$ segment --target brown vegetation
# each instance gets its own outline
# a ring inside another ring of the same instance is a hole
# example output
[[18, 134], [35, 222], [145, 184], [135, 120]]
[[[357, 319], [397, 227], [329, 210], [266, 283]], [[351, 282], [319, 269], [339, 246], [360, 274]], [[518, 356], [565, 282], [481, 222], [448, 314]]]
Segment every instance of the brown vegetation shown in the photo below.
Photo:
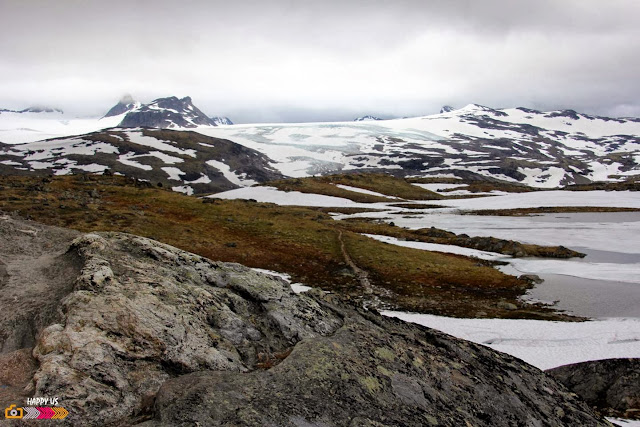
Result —
[[[82, 231], [123, 231], [152, 238], [215, 260], [237, 262], [248, 266], [274, 270], [292, 275], [293, 280], [357, 298], [367, 298], [358, 278], [343, 256], [339, 239], [341, 229], [345, 247], [354, 263], [368, 274], [375, 294], [371, 296], [385, 307], [459, 316], [483, 316], [560, 318], [547, 309], [521, 305], [517, 300], [529, 284], [469, 258], [392, 246], [360, 235], [361, 230], [351, 231], [347, 224], [333, 220], [329, 215], [307, 208], [287, 207], [241, 200], [203, 200], [152, 187], [145, 183], [117, 176], [84, 175], [49, 178], [21, 177], [0, 177], [0, 210], [18, 213], [43, 223], [71, 228]], [[502, 309], [498, 304], [501, 299], [522, 307], [514, 311]]]

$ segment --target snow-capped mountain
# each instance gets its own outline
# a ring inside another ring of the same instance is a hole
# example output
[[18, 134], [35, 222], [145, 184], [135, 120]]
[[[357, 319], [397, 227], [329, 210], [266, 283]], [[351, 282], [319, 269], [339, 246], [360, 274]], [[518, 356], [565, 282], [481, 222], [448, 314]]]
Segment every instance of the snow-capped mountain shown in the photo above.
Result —
[[367, 121], [377, 121], [384, 120], [375, 116], [370, 115], [366, 115], [364, 116], [359, 117], [353, 120], [356, 122]]
[[97, 132], [75, 137], [69, 137], [16, 145], [0, 145], [0, 174], [17, 174], [62, 175], [76, 173], [102, 173], [106, 170], [135, 178], [188, 194], [218, 192], [283, 177], [269, 165], [269, 159], [256, 151], [228, 141], [186, 131], [114, 128], [107, 131]]
[[451, 112], [455, 110], [453, 107], [446, 105], [440, 108], [440, 114], [447, 113]]
[[[640, 174], [640, 120], [589, 116], [570, 110], [542, 112], [524, 108], [498, 109], [472, 104], [462, 108], [429, 116], [403, 119], [351, 122], [218, 126], [193, 106], [189, 97], [181, 99], [173, 97], [160, 99], [122, 114], [97, 120], [41, 120], [58, 113], [0, 113], [0, 141], [7, 142], [33, 141], [59, 135], [79, 135], [110, 127], [123, 126], [155, 126], [190, 127], [200, 134], [228, 140], [257, 151], [268, 157], [282, 175], [296, 177], [343, 171], [382, 171], [402, 176], [454, 176], [485, 180], [495, 179], [538, 187], [550, 188], [577, 183], [623, 180]], [[30, 148], [0, 148], [0, 163], [7, 167], [35, 170], [32, 164], [22, 162], [21, 156], [36, 161], [26, 154]]]
[[25, 113], [55, 113], [64, 114], [64, 111], [61, 109], [52, 107], [44, 106], [32, 106], [22, 110], [0, 109], [0, 113], [20, 113], [18, 114]]
[[127, 94], [115, 105], [106, 113], [104, 117], [109, 117], [118, 116], [140, 108], [143, 105], [139, 102], [135, 101], [131, 95]]
[[233, 122], [227, 117], [213, 117], [209, 118], [216, 124], [214, 125], [233, 125]]
[[124, 115], [108, 117], [80, 117], [57, 110], [34, 112], [31, 108], [22, 111], [0, 110], [0, 143], [15, 144], [65, 136], [78, 135], [116, 126], [120, 123]]
[[216, 126], [215, 122], [194, 106], [190, 97], [185, 97], [181, 99], [174, 97], [158, 98], [150, 103], [142, 106], [127, 113], [122, 121], [119, 125], [121, 127], [139, 127], [162, 128], [194, 128], [200, 126]]
[[425, 176], [452, 175], [474, 179], [496, 179], [538, 187], [554, 187], [577, 183], [618, 180], [640, 174], [640, 119], [617, 119], [590, 116], [570, 111], [542, 112], [521, 108], [499, 110], [473, 104], [460, 109], [425, 117], [353, 123], [324, 123], [265, 125], [236, 125], [232, 128], [199, 128], [198, 132], [231, 140], [260, 151], [276, 161], [276, 165], [283, 174], [296, 177], [342, 171], [383, 171], [399, 175]]
[[143, 127], [158, 128], [187, 129], [199, 126], [214, 126], [225, 121], [226, 118], [209, 118], [201, 111], [193, 105], [190, 97], [179, 99], [175, 97], [159, 98], [148, 104], [143, 104], [135, 101], [130, 95], [126, 95], [102, 117], [86, 117], [67, 114], [58, 109], [34, 107], [19, 111], [0, 109], [0, 142], [11, 144], [30, 142], [45, 139], [84, 134], [118, 126], [125, 127]]

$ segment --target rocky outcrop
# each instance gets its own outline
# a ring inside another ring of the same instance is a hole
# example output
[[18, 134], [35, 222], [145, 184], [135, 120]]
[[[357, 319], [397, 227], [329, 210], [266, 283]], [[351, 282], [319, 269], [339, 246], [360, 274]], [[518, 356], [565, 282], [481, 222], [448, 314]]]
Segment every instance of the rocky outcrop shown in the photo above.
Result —
[[[287, 426], [398, 425], [573, 425], [590, 426], [603, 425], [584, 403], [541, 372], [517, 359], [427, 328], [384, 317], [319, 290], [296, 296], [286, 282], [237, 264], [215, 262], [145, 238], [119, 233], [97, 233], [78, 236], [70, 246], [63, 246], [63, 257], [77, 260], [76, 269], [60, 275], [61, 282], [55, 284], [61, 298], [56, 298], [57, 315], [32, 327], [37, 337], [33, 351], [19, 350], [36, 358], [33, 364], [20, 364], [21, 374], [11, 380], [20, 385], [38, 367], [26, 392], [31, 396], [56, 396], [71, 415], [60, 424], [75, 425], [283, 425]], [[1, 355], [0, 366], [17, 366], [13, 346]], [[7, 268], [9, 280], [17, 283], [24, 271]], [[34, 240], [33, 245], [46, 249], [44, 242]], [[17, 301], [28, 307], [29, 301]]]
[[535, 369], [511, 357], [499, 354], [482, 347], [396, 320], [352, 309], [344, 309], [344, 325], [334, 334], [300, 342], [284, 362], [268, 370], [260, 370], [245, 374], [229, 372], [200, 372], [173, 379], [163, 385], [157, 397], [155, 425], [239, 425], [258, 426], [267, 425], [296, 426], [475, 425], [489, 426], [528, 425], [599, 425], [570, 394]]
[[210, 117], [210, 119], [214, 122], [216, 126], [223, 125], [233, 125], [234, 123], [227, 117], [216, 116], [214, 117]]
[[364, 115], [366, 116], [357, 117], [357, 118], [353, 120], [357, 122], [360, 121], [377, 121], [384, 120], [380, 118], [372, 115]]
[[528, 256], [554, 258], [559, 258], [563, 259], [577, 257], [585, 257], [585, 254], [567, 248], [563, 246], [543, 246], [528, 244], [523, 244], [516, 241], [496, 238], [492, 237], [476, 236], [471, 237], [465, 234], [456, 234], [448, 231], [430, 227], [413, 231], [420, 241], [424, 241], [430, 243], [450, 244], [489, 252], [499, 253], [516, 257], [523, 257]]
[[76, 422], [94, 423], [101, 419], [120, 420], [150, 412], [155, 394], [162, 383], [169, 378], [195, 371], [210, 370], [246, 372], [255, 369], [261, 358], [285, 352], [301, 340], [331, 333], [341, 325], [341, 318], [309, 298], [298, 297], [279, 279], [262, 275], [240, 265], [217, 263], [147, 239], [122, 234], [86, 235], [73, 242], [71, 250], [83, 259], [84, 267], [74, 283], [74, 292], [62, 301], [63, 322], [52, 324], [42, 331], [33, 353], [41, 366], [34, 378], [36, 395], [64, 396], [65, 405], [73, 409]]
[[546, 371], [550, 375], [581, 397], [589, 404], [606, 415], [619, 417], [640, 419], [640, 359], [605, 359], [562, 366]]

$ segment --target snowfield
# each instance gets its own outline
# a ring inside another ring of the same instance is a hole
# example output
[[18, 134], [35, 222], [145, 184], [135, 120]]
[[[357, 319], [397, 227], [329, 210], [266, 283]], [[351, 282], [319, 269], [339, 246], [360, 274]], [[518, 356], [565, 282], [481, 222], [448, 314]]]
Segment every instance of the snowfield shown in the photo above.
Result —
[[317, 207], [349, 207], [374, 208], [378, 205], [381, 210], [385, 208], [385, 204], [373, 204], [357, 203], [347, 199], [331, 196], [304, 193], [293, 191], [287, 192], [281, 191], [273, 187], [246, 187], [215, 194], [207, 197], [226, 199], [243, 199], [247, 200], [252, 199], [260, 202], [269, 203], [273, 203], [281, 205], [302, 206]]
[[640, 357], [640, 319], [628, 318], [602, 319], [584, 322], [556, 322], [532, 320], [492, 319], [461, 319], [422, 314], [389, 311], [384, 311], [385, 315], [439, 330], [454, 336], [481, 344], [519, 358], [543, 370], [573, 363], [611, 358]]
[[[404, 170], [419, 176], [434, 176], [464, 171], [483, 176], [545, 188], [554, 188], [575, 181], [577, 176], [613, 181], [640, 174], [640, 166], [637, 160], [640, 149], [640, 122], [633, 120], [611, 119], [587, 116], [570, 111], [538, 112], [519, 109], [496, 110], [473, 104], [445, 113], [421, 117], [378, 121], [240, 125], [220, 126], [196, 125], [192, 116], [194, 110], [181, 112], [170, 108], [162, 108], [153, 103], [146, 106], [150, 111], [161, 110], [184, 118], [185, 128], [209, 136], [230, 140], [263, 153], [274, 161], [274, 167], [287, 177], [302, 177], [322, 173], [355, 170]], [[0, 114], [0, 141], [13, 144], [57, 137], [83, 134], [119, 125], [125, 114], [101, 119], [76, 119], [57, 113], [4, 113]], [[184, 129], [171, 122], [171, 129]]]
[[597, 207], [602, 206], [607, 207], [640, 208], [640, 192], [622, 191], [591, 191], [587, 192], [573, 191], [545, 191], [543, 192], [515, 193], [503, 194], [490, 197], [450, 200], [439, 202], [442, 204], [462, 210], [510, 209], [521, 208], [554, 207], [571, 207], [580, 206]]
[[106, 118], [82, 118], [56, 112], [50, 113], [24, 113], [2, 112], [0, 116], [0, 141], [9, 144], [18, 144], [46, 139], [85, 134], [103, 129], [117, 126], [123, 119], [125, 114]]

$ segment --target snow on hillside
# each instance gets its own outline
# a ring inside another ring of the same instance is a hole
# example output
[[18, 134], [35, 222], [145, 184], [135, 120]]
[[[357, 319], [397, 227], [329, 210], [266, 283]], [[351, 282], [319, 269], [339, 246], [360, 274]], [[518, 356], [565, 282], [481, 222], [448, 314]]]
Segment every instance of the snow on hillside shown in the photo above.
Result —
[[242, 199], [247, 200], [252, 199], [259, 202], [270, 203], [274, 203], [280, 205], [307, 206], [312, 207], [326, 207], [324, 206], [337, 207], [372, 208], [378, 206], [383, 209], [384, 205], [357, 203], [350, 200], [338, 197], [297, 192], [298, 191], [281, 191], [273, 187], [246, 187], [215, 194], [208, 197], [226, 199]]
[[4, 172], [12, 168], [33, 173], [63, 175], [81, 172], [101, 173], [107, 170], [189, 194], [208, 193], [227, 190], [240, 186], [247, 186], [282, 177], [269, 165], [269, 160], [257, 152], [232, 142], [176, 131], [114, 128], [104, 132], [19, 144], [0, 146], [0, 166]]
[[2, 112], [0, 116], [0, 142], [11, 144], [16, 144], [66, 136], [81, 135], [103, 129], [117, 126], [123, 118], [125, 114], [102, 118], [81, 118], [57, 112], [32, 113], [28, 112], [24, 113]]
[[333, 171], [360, 170], [393, 170], [418, 176], [427, 176], [445, 173], [469, 173], [537, 187], [552, 188], [577, 182], [621, 179], [615, 178], [640, 174], [640, 166], [636, 160], [640, 152], [640, 121], [593, 117], [565, 111], [545, 113], [522, 109], [495, 110], [471, 104], [463, 108], [430, 116], [404, 119], [355, 122], [242, 125], [224, 129], [202, 127], [196, 130], [207, 135], [229, 139], [262, 152], [279, 163], [275, 166], [285, 175], [298, 177]]
[[100, 119], [71, 119], [59, 113], [0, 113], [0, 142], [16, 143], [60, 136], [78, 135], [127, 122], [127, 126], [156, 126], [180, 129], [190, 128], [205, 135], [227, 139], [263, 153], [276, 162], [275, 167], [285, 176], [298, 177], [342, 171], [373, 171], [415, 176], [435, 176], [446, 174], [456, 176], [498, 179], [543, 188], [553, 188], [569, 184], [605, 180], [614, 181], [640, 174], [640, 120], [593, 117], [570, 111], [541, 112], [519, 108], [499, 110], [472, 104], [462, 108], [429, 116], [403, 119], [349, 122], [209, 126], [215, 122], [194, 107], [189, 97], [181, 99], [172, 97], [159, 99], [121, 115]]

